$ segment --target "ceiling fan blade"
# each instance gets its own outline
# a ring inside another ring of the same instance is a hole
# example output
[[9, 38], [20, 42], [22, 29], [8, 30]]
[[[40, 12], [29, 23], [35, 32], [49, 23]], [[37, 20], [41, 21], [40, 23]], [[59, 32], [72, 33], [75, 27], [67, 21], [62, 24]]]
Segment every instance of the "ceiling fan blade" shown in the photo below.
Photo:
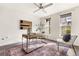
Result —
[[48, 4], [42, 7], [45, 8], [46, 8], [52, 5], [53, 5], [53, 3], [49, 3], [51, 4]]
[[34, 11], [34, 13], [40, 10], [41, 9], [38, 9]]
[[40, 6], [35, 3], [34, 4], [35, 6], [40, 7]]

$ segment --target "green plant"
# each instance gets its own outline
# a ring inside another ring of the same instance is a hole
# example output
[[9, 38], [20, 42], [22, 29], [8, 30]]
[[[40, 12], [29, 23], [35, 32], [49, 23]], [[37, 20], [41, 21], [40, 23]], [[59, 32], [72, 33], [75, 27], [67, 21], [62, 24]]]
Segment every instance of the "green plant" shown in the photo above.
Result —
[[71, 33], [71, 29], [67, 29], [66, 32], [66, 34], [70, 34]]

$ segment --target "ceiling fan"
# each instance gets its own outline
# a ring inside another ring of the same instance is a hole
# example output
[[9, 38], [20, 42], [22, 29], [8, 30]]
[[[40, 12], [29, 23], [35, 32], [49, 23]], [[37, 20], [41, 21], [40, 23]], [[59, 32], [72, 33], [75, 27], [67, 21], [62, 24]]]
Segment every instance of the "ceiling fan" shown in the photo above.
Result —
[[38, 7], [38, 9], [34, 11], [34, 13], [40, 10], [41, 10], [46, 13], [47, 13], [44, 9], [54, 4], [52, 3], [50, 3], [44, 6], [43, 7], [43, 3], [38, 3], [40, 4], [34, 3], [34, 5]]

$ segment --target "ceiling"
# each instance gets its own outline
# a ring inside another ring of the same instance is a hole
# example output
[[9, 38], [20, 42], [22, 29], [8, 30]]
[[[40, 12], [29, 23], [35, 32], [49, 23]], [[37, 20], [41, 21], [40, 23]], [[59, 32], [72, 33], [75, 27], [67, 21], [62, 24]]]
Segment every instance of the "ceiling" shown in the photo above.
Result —
[[[52, 14], [63, 11], [64, 10], [72, 8], [78, 6], [79, 4], [75, 3], [71, 4], [73, 3], [52, 3], [54, 4], [50, 6], [45, 9], [46, 12], [47, 10], [47, 13], [42, 12], [42, 10], [39, 11], [35, 13], [32, 12], [35, 11], [37, 9], [39, 9], [32, 3], [0, 3], [0, 7], [10, 8], [8, 9], [10, 9], [19, 11], [24, 12], [27, 14], [36, 15], [34, 16], [41, 17], [47, 16], [51, 14]], [[44, 3], [44, 5], [46, 4], [48, 3]]]

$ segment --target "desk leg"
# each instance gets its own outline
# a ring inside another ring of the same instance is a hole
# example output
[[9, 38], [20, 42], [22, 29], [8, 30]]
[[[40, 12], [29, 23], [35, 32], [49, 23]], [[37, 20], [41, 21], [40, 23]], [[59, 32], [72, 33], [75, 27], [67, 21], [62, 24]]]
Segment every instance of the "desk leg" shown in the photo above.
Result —
[[22, 38], [22, 50], [23, 48], [23, 36]]
[[72, 46], [72, 47], [76, 56], [77, 56], [76, 51], [73, 45]]
[[26, 43], [26, 50], [28, 53], [28, 42], [29, 38], [27, 38]]
[[59, 49], [59, 42], [57, 42], [57, 46], [58, 54], [58, 56], [60, 52]]

